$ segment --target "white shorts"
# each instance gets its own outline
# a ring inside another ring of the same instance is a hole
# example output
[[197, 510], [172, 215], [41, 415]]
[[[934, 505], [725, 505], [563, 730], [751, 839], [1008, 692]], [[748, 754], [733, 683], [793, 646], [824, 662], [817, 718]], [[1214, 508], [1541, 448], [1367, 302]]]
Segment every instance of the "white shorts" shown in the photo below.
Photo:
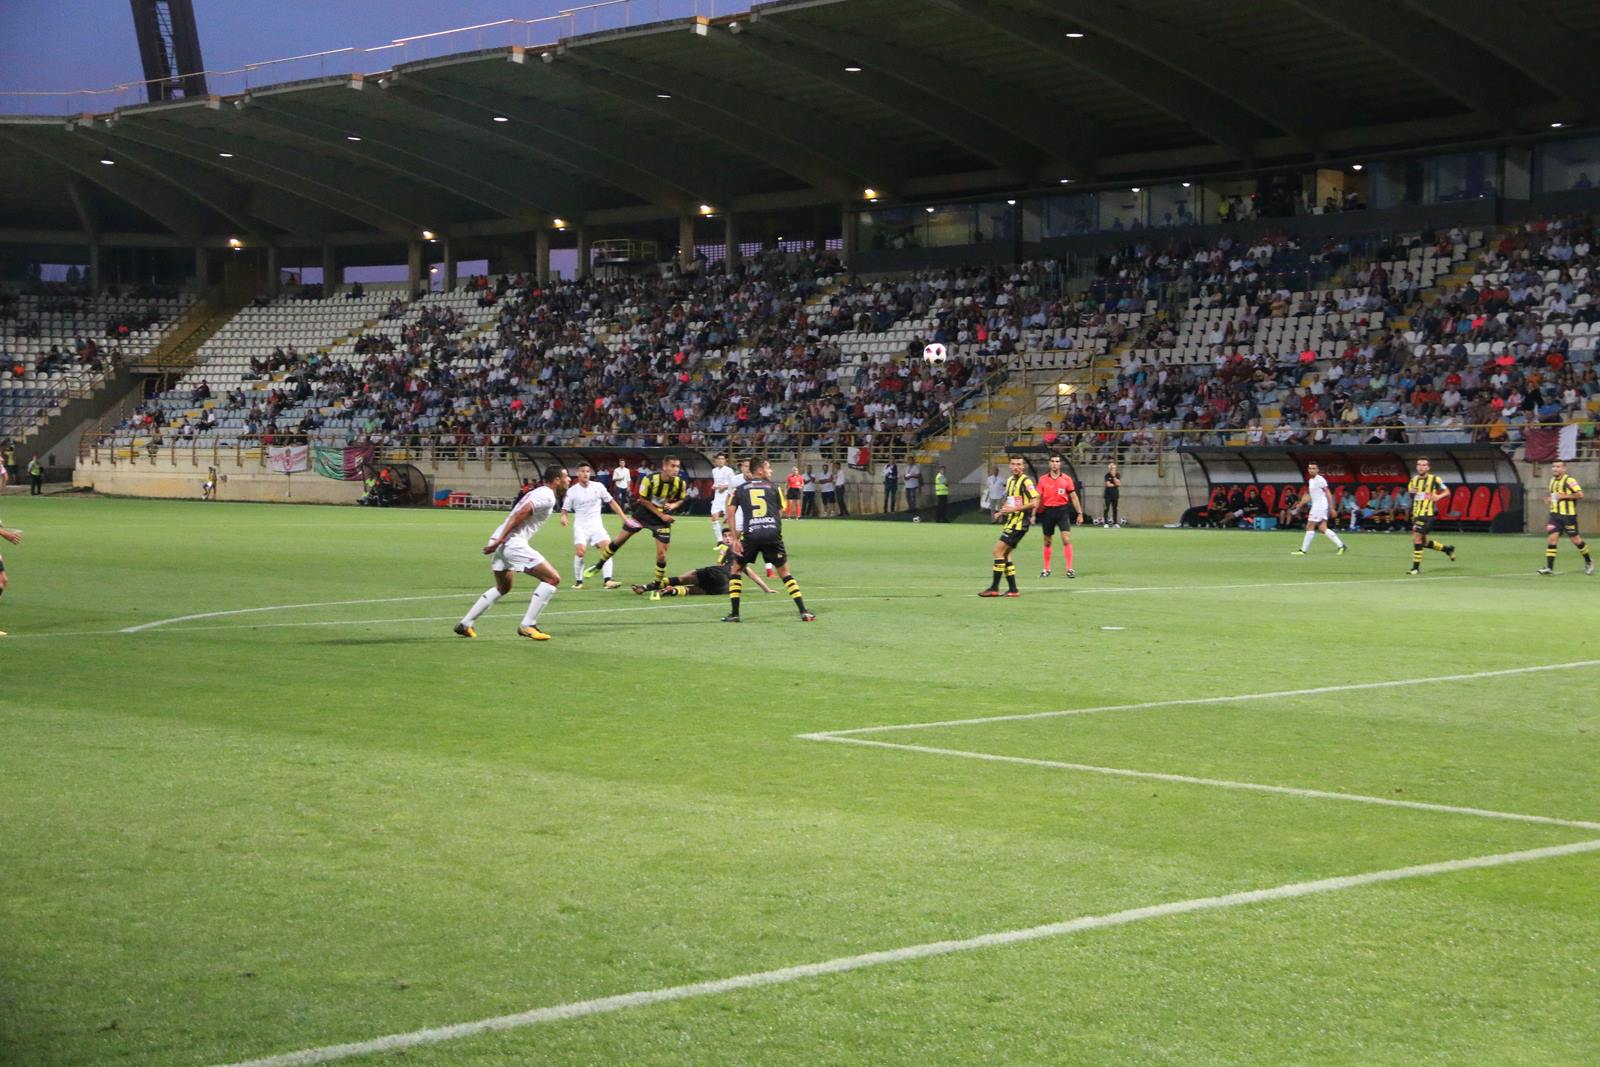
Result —
[[723, 513], [725, 510], [727, 500], [731, 494], [725, 491], [719, 491], [714, 493], [711, 504], [710, 510], [710, 514], [714, 516]]
[[575, 545], [582, 546], [594, 545], [611, 540], [610, 535], [602, 523], [598, 522], [590, 523], [575, 523], [573, 529], [573, 541]]
[[545, 557], [524, 541], [508, 541], [493, 553], [491, 567], [495, 572], [527, 571], [537, 567], [545, 562]]
[[1329, 512], [1326, 506], [1320, 507], [1313, 506], [1309, 511], [1308, 522], [1314, 525], [1320, 523], [1325, 522], [1329, 520]]

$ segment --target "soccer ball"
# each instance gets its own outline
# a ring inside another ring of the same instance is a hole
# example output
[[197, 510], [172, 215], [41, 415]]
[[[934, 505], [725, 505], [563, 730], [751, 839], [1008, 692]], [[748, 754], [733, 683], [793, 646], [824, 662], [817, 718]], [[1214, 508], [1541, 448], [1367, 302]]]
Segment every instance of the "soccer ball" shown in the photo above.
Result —
[[911, 520], [914, 523], [920, 523], [920, 516], [913, 516]]
[[945, 363], [947, 358], [947, 351], [945, 345], [937, 342], [926, 344], [923, 353], [923, 358], [928, 364], [941, 365]]

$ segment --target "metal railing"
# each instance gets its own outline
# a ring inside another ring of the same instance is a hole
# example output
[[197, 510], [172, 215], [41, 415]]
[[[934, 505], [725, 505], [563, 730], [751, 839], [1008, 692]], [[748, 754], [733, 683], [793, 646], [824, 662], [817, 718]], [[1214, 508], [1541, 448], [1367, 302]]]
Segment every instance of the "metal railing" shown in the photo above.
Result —
[[353, 46], [250, 63], [237, 68], [183, 73], [176, 76], [126, 82], [100, 89], [0, 91], [0, 113], [27, 115], [61, 115], [108, 112], [118, 108], [148, 104], [148, 88], [153, 84], [173, 84], [198, 74], [205, 75], [209, 95], [239, 95], [264, 86], [348, 74], [377, 74], [411, 62], [495, 48], [550, 48], [569, 38], [691, 17], [713, 18], [746, 10], [750, 5], [733, 0], [604, 0], [598, 3], [563, 9], [554, 15], [531, 19], [510, 18], [394, 39], [387, 43], [368, 47]]
[[1600, 459], [1600, 437], [1596, 436], [1597, 421], [1581, 419], [1553, 422], [1468, 424], [1457, 426], [1380, 423], [1298, 428], [1288, 440], [1255, 426], [1196, 429], [1145, 428], [1047, 431], [1038, 428], [992, 432], [989, 452], [997, 457], [1021, 449], [1057, 451], [1075, 463], [1101, 463], [1113, 461], [1125, 466], [1164, 466], [1180, 447], [1242, 448], [1247, 447], [1325, 447], [1331, 449], [1363, 445], [1494, 444], [1513, 452], [1523, 447], [1528, 429], [1558, 432], [1572, 425], [1579, 428], [1576, 461]]

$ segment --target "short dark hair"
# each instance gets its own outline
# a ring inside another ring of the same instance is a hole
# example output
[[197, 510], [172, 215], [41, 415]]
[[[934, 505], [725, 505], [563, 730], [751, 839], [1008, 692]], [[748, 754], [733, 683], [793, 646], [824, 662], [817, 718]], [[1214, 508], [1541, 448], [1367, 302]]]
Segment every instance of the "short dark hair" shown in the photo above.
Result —
[[1064, 462], [1063, 457], [1059, 454], [1053, 454], [1049, 456], [1049, 460], [1053, 462]]
[[547, 484], [557, 479], [565, 472], [565, 468], [561, 464], [553, 463], [544, 468], [543, 479]]
[[585, 460], [581, 460], [577, 465], [577, 469], [587, 468], [592, 470], [593, 468], [589, 462]]

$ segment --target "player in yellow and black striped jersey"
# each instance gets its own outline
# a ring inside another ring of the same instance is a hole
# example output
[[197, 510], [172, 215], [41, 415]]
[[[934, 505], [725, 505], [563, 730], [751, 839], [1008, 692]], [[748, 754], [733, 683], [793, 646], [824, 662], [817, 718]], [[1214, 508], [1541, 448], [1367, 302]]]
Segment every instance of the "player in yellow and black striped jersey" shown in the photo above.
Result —
[[674, 457], [663, 459], [661, 471], [642, 478], [634, 489], [631, 513], [624, 523], [623, 531], [584, 573], [587, 578], [599, 574], [605, 562], [611, 559], [639, 530], [648, 529], [656, 542], [656, 565], [654, 578], [657, 585], [667, 578], [666, 562], [675, 512], [686, 504], [688, 497], [688, 482], [680, 475], [681, 461]]
[[1409, 574], [1416, 575], [1421, 573], [1420, 565], [1424, 549], [1442, 552], [1453, 562], [1455, 558], [1455, 546], [1441, 543], [1430, 536], [1438, 515], [1438, 506], [1450, 497], [1450, 490], [1439, 477], [1431, 473], [1431, 464], [1427, 458], [1419, 458], [1416, 462], [1416, 474], [1408, 481], [1408, 492], [1412, 498], [1411, 515], [1411, 527], [1413, 538], [1412, 565]]
[[1560, 538], [1564, 533], [1583, 556], [1586, 574], [1594, 574], [1594, 564], [1589, 550], [1578, 529], [1577, 516], [1577, 504], [1584, 496], [1581, 485], [1567, 473], [1565, 462], [1557, 460], [1552, 465], [1552, 474], [1548, 488], [1549, 517], [1547, 523], [1547, 542], [1544, 565], [1537, 573], [1552, 576]]
[[985, 597], [997, 597], [1002, 595], [998, 589], [1003, 577], [1008, 583], [1007, 597], [1020, 596], [1016, 583], [1016, 568], [1010, 556], [1026, 535], [1031, 525], [1032, 514], [1038, 501], [1038, 492], [1033, 479], [1027, 475], [1022, 457], [1012, 457], [1010, 461], [1010, 475], [1006, 483], [1006, 504], [994, 513], [997, 520], [1004, 520], [1001, 534], [995, 543], [991, 586], [978, 595]]

